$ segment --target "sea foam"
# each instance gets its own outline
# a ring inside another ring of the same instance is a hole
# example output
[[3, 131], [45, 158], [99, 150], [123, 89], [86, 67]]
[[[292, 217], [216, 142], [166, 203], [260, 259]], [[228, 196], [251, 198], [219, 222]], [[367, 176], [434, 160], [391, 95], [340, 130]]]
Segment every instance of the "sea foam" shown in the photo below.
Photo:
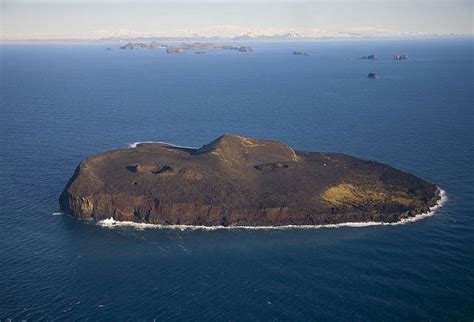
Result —
[[130, 227], [140, 230], [153, 228], [158, 229], [191, 230], [205, 230], [209, 231], [220, 230], [276, 230], [299, 229], [313, 229], [330, 228], [353, 227], [353, 228], [375, 226], [391, 226], [402, 225], [420, 220], [434, 215], [438, 209], [442, 207], [448, 200], [446, 192], [440, 188], [438, 188], [440, 198], [434, 206], [427, 212], [408, 218], [404, 218], [397, 222], [389, 223], [369, 221], [371, 222], [348, 222], [336, 224], [312, 225], [294, 225], [272, 226], [209, 226], [187, 225], [163, 225], [157, 224], [139, 223], [128, 221], [117, 221], [112, 218], [105, 219], [97, 222], [97, 224], [103, 227], [109, 228]]
[[158, 144], [162, 144], [174, 147], [190, 149], [196, 149], [196, 147], [183, 146], [172, 144], [167, 142], [157, 141], [137, 141], [139, 142], [135, 142], [128, 145], [129, 148], [135, 148], [140, 144], [154, 144], [152, 143]]

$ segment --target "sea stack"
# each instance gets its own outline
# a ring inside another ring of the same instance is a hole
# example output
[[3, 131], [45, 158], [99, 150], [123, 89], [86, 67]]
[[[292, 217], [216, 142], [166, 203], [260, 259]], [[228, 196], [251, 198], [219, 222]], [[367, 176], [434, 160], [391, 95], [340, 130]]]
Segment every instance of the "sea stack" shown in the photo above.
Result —
[[394, 54], [393, 56], [394, 60], [406, 60], [408, 59], [408, 55], [404, 54]]
[[379, 75], [376, 73], [372, 72], [368, 74], [368, 78], [373, 79], [379, 79]]
[[285, 144], [277, 141], [261, 140], [235, 135], [224, 135], [198, 149], [185, 148], [159, 143], [142, 143], [133, 148], [118, 149], [92, 156], [80, 163], [59, 199], [62, 210], [82, 220], [112, 218], [118, 221], [128, 221], [166, 225], [251, 226], [314, 225], [350, 222], [386, 222], [391, 223], [426, 212], [438, 202], [439, 192], [435, 185], [412, 175], [383, 164], [337, 153], [310, 152], [296, 151]]

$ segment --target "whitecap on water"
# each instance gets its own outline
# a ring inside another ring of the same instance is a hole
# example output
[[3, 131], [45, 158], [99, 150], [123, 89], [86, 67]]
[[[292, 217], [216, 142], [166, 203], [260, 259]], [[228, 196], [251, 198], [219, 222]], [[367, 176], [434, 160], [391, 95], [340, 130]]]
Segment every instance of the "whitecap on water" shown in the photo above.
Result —
[[51, 216], [60, 216], [64, 214], [65, 213], [59, 212], [55, 212], [51, 214], [53, 215]]

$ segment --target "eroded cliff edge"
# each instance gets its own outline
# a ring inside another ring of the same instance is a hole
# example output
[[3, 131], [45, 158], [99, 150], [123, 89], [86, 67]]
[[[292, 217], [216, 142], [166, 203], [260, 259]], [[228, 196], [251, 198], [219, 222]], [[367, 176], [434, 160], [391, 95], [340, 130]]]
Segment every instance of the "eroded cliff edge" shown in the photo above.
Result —
[[240, 136], [224, 135], [199, 149], [182, 148], [158, 143], [139, 144], [134, 148], [115, 150], [93, 156], [80, 163], [59, 199], [62, 210], [80, 219], [100, 219], [112, 218], [116, 220], [167, 225], [242, 226], [315, 225], [348, 222], [394, 222], [426, 212], [440, 199], [436, 185], [381, 163], [359, 159], [344, 154], [295, 151], [281, 142], [261, 140]]

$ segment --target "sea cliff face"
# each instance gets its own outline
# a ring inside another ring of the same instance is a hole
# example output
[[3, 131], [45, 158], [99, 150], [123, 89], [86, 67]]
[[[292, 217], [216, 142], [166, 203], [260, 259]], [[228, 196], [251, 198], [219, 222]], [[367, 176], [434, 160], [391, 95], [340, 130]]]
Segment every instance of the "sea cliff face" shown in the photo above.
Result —
[[314, 225], [350, 222], [394, 222], [429, 211], [440, 197], [436, 186], [412, 175], [383, 164], [334, 153], [304, 152], [295, 151], [281, 142], [260, 140], [239, 136], [224, 135], [199, 149], [182, 148], [158, 143], [139, 144], [136, 148], [120, 149], [92, 156], [80, 164], [60, 197], [61, 208], [79, 219], [110, 219], [167, 225], [246, 226]]

